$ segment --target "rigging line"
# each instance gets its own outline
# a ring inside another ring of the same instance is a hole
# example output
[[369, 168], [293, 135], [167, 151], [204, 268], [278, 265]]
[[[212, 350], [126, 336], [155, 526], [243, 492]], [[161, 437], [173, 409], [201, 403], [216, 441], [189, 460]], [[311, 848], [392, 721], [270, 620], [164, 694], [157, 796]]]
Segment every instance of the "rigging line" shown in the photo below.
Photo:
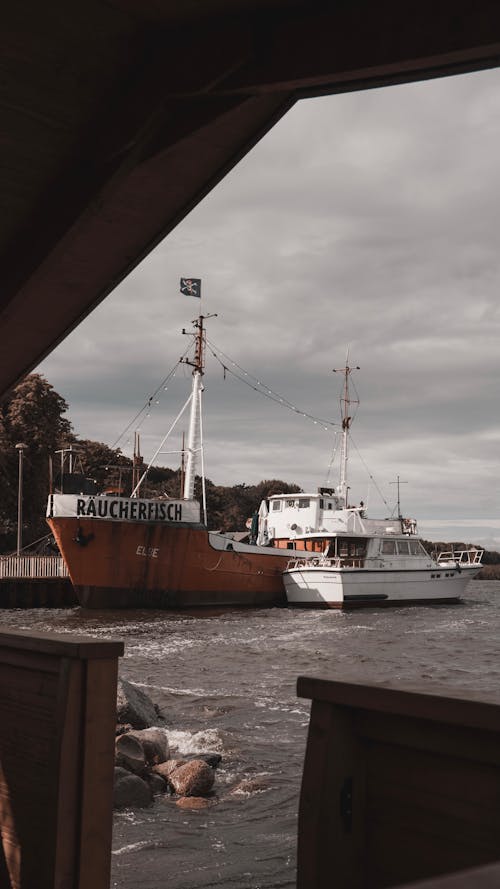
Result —
[[191, 393], [175, 419], [171, 425], [170, 428], [162, 440], [141, 477], [129, 497], [134, 498], [151, 467], [154, 461], [160, 452], [165, 442], [190, 403], [193, 397]]
[[[218, 353], [230, 362], [233, 366], [238, 368], [244, 375], [252, 379], [261, 387], [269, 392], [282, 402], [286, 403], [290, 408], [295, 410], [295, 407], [288, 399], [284, 398], [274, 391], [269, 387], [243, 368], [229, 356], [222, 351], [217, 346], [207, 339], [207, 344]], [[220, 361], [217, 355], [212, 352], [213, 355]]]
[[237, 379], [259, 394], [299, 415], [311, 420], [315, 424], [321, 424], [326, 432], [330, 430], [327, 428], [340, 425], [331, 421], [316, 417], [298, 409], [287, 400], [283, 398], [266, 386], [265, 389], [261, 383], [249, 374], [247, 374], [259, 384], [259, 387], [255, 386], [250, 382], [225, 365], [218, 355], [210, 348], [211, 353], [216, 360], [221, 364], [224, 374], [229, 373]]
[[368, 469], [367, 465], [362, 456], [358, 448], [351, 435], [349, 435], [350, 440], [358, 455], [370, 479], [373, 483], [378, 493], [387, 509], [390, 510], [390, 507], [380, 489], [375, 479]]
[[187, 354], [191, 348], [192, 344], [190, 343], [179, 360], [163, 380], [157, 387], [153, 394], [149, 396], [146, 402], [129, 423], [122, 432], [111, 447], [114, 449], [145, 410], [146, 410], [151, 406], [152, 402], [155, 397], [175, 373], [182, 361], [182, 360]]
[[246, 385], [254, 391], [283, 407], [290, 410], [298, 415], [311, 420], [316, 425], [321, 425], [325, 431], [329, 431], [328, 427], [332, 427], [338, 425], [328, 420], [322, 418], [318, 418], [303, 411], [288, 403], [282, 398], [271, 393], [271, 391], [266, 391], [253, 385], [242, 377], [223, 364], [214, 353], [212, 353], [221, 364], [225, 372], [229, 373], [238, 380]]
[[338, 448], [338, 434], [335, 430], [334, 435], [334, 443], [331, 458], [329, 463], [325, 481], [325, 487], [329, 486], [330, 477], [337, 452]]

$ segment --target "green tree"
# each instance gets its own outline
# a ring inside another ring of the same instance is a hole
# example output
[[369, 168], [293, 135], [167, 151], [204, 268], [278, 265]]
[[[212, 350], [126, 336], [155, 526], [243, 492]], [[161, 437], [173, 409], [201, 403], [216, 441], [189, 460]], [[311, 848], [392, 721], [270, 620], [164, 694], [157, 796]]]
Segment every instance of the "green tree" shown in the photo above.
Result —
[[49, 484], [49, 459], [56, 450], [74, 439], [70, 421], [64, 415], [68, 408], [67, 403], [40, 374], [31, 374], [15, 387], [0, 405], [0, 482], [2, 495], [0, 499], [0, 546], [2, 550], [14, 548], [17, 522], [18, 452], [15, 447], [19, 442], [26, 445], [23, 462], [23, 543], [27, 544], [46, 532], [45, 506]]

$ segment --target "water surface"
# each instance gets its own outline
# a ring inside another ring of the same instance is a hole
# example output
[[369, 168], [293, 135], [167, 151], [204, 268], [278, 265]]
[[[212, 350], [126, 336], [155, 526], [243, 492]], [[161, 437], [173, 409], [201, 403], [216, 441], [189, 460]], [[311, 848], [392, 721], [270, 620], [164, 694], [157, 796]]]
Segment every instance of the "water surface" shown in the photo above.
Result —
[[434, 684], [497, 695], [500, 684], [498, 641], [500, 626], [500, 582], [470, 582], [464, 602], [454, 605], [364, 610], [348, 613], [294, 609], [231, 610], [193, 613], [148, 611], [16, 610], [2, 612], [3, 626], [117, 638], [125, 642], [125, 655], [120, 664], [120, 675], [142, 686], [160, 707], [167, 721], [171, 746], [182, 753], [217, 751], [224, 760], [216, 773], [217, 804], [199, 812], [183, 811], [168, 797], [158, 799], [150, 809], [116, 813], [114, 823], [111, 887], [124, 889], [293, 889], [295, 881], [297, 813], [310, 703], [295, 696], [298, 675], [349, 676], [357, 680], [419, 684], [430, 689]]

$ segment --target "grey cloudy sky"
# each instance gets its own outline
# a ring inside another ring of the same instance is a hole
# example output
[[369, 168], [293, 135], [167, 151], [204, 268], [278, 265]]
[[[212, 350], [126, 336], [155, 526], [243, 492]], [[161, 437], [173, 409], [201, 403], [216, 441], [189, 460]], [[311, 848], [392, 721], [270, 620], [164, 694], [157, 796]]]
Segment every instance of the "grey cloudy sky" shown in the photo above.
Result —
[[[202, 311], [219, 313], [209, 324], [209, 339], [245, 369], [307, 413], [338, 422], [341, 379], [331, 369], [343, 366], [348, 344], [351, 363], [361, 366], [354, 379], [361, 402], [352, 431], [355, 446], [350, 463], [352, 500], [368, 499], [371, 514], [388, 514], [377, 487], [392, 510], [400, 475], [403, 512], [416, 516], [421, 532], [434, 539], [471, 540], [500, 548], [499, 475], [500, 191], [500, 70], [307, 101], [295, 107], [238, 166], [38, 369], [70, 403], [69, 415], [78, 435], [113, 444], [188, 345], [180, 332], [197, 314], [199, 302], [178, 292], [179, 276], [192, 275], [203, 279]], [[314, 489], [325, 482], [333, 444], [331, 432], [255, 394], [221, 369], [209, 354], [207, 363], [204, 423], [206, 475], [219, 485], [277, 477]], [[183, 367], [140, 426], [143, 456], [149, 458], [188, 394], [191, 374]], [[130, 455], [134, 426], [119, 444]], [[158, 463], [178, 466], [178, 456], [163, 454]], [[180, 448], [178, 435], [167, 448]]]

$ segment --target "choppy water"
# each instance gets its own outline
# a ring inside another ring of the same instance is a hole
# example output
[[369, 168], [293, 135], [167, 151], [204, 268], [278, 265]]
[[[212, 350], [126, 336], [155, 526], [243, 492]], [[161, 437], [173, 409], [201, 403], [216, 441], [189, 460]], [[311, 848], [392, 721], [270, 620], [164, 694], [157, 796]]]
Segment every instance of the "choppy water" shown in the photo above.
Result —
[[[121, 676], [142, 685], [166, 715], [171, 745], [183, 753], [218, 751], [224, 757], [216, 778], [218, 804], [198, 812], [183, 811], [168, 797], [156, 801], [151, 809], [115, 814], [111, 886], [115, 889], [290, 889], [295, 885], [297, 812], [310, 702], [296, 698], [295, 686], [298, 675], [349, 676], [358, 680], [416, 682], [431, 688], [433, 683], [499, 694], [500, 582], [472, 582], [461, 605], [370, 610], [348, 613], [287, 609], [231, 610], [197, 614], [137, 611], [127, 612], [84, 612], [79, 609], [65, 610], [3, 611], [3, 626], [118, 638], [126, 644], [120, 667]], [[240, 781], [253, 781], [234, 792]]]

